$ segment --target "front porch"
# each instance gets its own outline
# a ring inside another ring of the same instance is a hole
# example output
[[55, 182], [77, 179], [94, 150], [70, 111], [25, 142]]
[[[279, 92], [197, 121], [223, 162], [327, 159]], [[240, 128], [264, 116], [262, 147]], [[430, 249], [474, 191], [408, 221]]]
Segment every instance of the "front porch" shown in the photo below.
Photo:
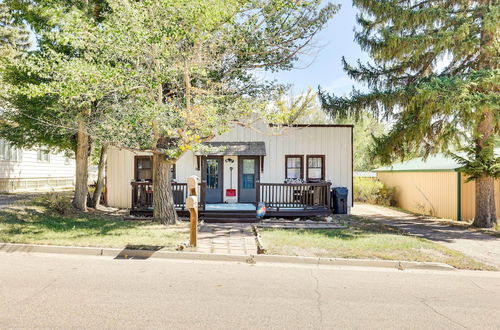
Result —
[[[330, 191], [331, 183], [327, 182], [295, 184], [283, 183], [256, 183], [255, 203], [207, 203], [206, 198], [207, 183], [203, 182], [199, 184], [199, 217], [207, 222], [257, 222], [256, 210], [259, 203], [265, 203], [267, 209], [265, 217], [291, 217], [326, 216], [332, 213], [330, 197]], [[131, 215], [152, 216], [153, 186], [152, 182], [132, 182], [132, 204]], [[188, 211], [185, 206], [185, 201], [188, 195], [186, 183], [172, 183], [174, 204], [180, 217], [188, 216]]]

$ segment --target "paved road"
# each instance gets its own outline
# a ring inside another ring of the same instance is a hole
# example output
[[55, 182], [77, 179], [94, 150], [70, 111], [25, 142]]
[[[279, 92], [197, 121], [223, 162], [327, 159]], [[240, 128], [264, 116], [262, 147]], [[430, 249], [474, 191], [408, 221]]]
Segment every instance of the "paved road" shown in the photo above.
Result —
[[363, 268], [355, 269], [294, 265], [215, 263], [152, 259], [144, 260], [115, 260], [104, 257], [88, 257], [0, 253], [0, 328], [159, 328], [182, 329], [325, 329], [330, 328], [389, 329], [429, 328], [438, 329], [500, 329], [499, 299], [500, 293], [500, 274], [495, 272], [417, 272]]
[[359, 204], [352, 208], [352, 214], [366, 217], [374, 221], [398, 228], [413, 235], [425, 238], [461, 252], [479, 261], [496, 267], [500, 269], [500, 238], [478, 231], [469, 230], [459, 226], [454, 226], [447, 223], [431, 217], [422, 217], [409, 214], [379, 206], [364, 204]]

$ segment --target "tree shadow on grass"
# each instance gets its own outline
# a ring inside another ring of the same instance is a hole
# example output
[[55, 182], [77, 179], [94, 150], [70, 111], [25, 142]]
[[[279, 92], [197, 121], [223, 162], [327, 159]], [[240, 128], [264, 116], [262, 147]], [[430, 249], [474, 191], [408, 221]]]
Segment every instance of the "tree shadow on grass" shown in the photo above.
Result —
[[77, 213], [66, 216], [58, 215], [48, 211], [41, 211], [29, 208], [25, 208], [21, 210], [0, 210], [0, 224], [14, 225], [3, 232], [9, 234], [39, 234], [47, 231], [58, 232], [62, 232], [78, 230], [83, 230], [90, 231], [89, 235], [95, 236], [100, 235], [106, 235], [110, 232], [121, 229], [130, 229], [137, 228], [145, 224], [141, 222], [128, 222], [115, 217], [106, 217], [90, 213], [88, 214]]
[[309, 234], [313, 234], [322, 236], [326, 238], [332, 238], [346, 240], [353, 240], [375, 235], [389, 234], [398, 235], [408, 235], [397, 228], [394, 228], [360, 218], [356, 217], [350, 217], [350, 219], [347, 228], [335, 229], [292, 229], [298, 234], [308, 235]]

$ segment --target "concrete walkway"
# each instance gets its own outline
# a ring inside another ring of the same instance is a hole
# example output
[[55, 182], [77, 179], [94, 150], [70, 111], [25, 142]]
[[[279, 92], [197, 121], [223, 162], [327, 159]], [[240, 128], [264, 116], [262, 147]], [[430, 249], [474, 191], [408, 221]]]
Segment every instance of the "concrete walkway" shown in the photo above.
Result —
[[422, 237], [461, 252], [481, 262], [500, 268], [500, 238], [478, 231], [470, 230], [459, 226], [455, 226], [431, 217], [418, 216], [379, 206], [363, 204], [357, 204], [352, 210], [352, 214], [369, 218], [371, 220], [400, 229], [412, 235]]
[[257, 249], [255, 237], [253, 233], [251, 225], [247, 224], [204, 224], [200, 226], [198, 237], [198, 245], [196, 249], [197, 252], [230, 254], [247, 255], [257, 255]]
[[22, 200], [27, 199], [33, 196], [33, 194], [0, 194], [0, 209], [5, 208], [7, 208], [12, 205], [18, 201]]

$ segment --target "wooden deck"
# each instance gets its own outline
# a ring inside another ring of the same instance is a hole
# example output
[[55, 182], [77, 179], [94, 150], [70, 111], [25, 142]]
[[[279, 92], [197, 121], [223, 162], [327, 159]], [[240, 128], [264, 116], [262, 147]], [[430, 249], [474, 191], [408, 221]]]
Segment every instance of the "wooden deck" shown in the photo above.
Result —
[[[199, 216], [206, 222], [260, 222], [256, 215], [256, 206], [260, 203], [265, 203], [267, 209], [265, 217], [297, 217], [326, 216], [332, 213], [330, 197], [330, 189], [331, 185], [329, 182], [297, 184], [275, 183], [263, 183], [257, 182], [256, 203], [252, 204], [247, 203], [225, 204], [207, 204], [205, 196], [206, 183], [200, 183], [200, 188]], [[153, 184], [149, 182], [132, 182], [132, 204], [131, 215], [152, 216]], [[183, 183], [172, 183], [172, 187], [175, 206], [178, 211], [179, 216], [189, 216], [184, 204], [187, 197], [187, 185]]]

